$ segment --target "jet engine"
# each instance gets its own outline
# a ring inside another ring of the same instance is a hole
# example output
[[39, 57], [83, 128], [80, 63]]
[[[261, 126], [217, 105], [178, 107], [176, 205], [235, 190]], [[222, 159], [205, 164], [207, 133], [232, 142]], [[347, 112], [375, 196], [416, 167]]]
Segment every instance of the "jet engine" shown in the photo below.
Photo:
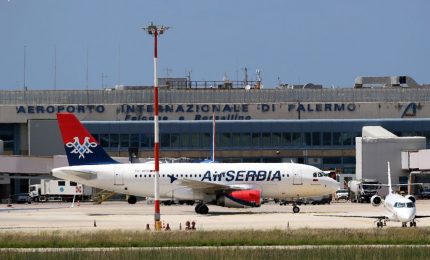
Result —
[[412, 195], [409, 195], [405, 196], [405, 198], [411, 200], [414, 204], [416, 202], [416, 198]]
[[242, 190], [238, 191], [235, 191], [219, 195], [216, 200], [216, 205], [226, 207], [235, 208], [258, 207], [260, 206], [261, 200], [261, 192], [258, 190]]
[[382, 204], [382, 199], [379, 195], [375, 195], [371, 197], [370, 201], [372, 205], [373, 206], [375, 207], [380, 206], [381, 202]]

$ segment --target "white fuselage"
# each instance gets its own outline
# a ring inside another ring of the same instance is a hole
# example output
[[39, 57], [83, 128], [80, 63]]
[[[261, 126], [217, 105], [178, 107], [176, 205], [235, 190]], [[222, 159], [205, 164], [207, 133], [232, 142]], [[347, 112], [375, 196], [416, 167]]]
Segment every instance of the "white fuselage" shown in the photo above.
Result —
[[[187, 179], [198, 182], [227, 185], [244, 189], [255, 189], [261, 191], [261, 196], [266, 198], [293, 199], [304, 197], [321, 196], [333, 193], [339, 188], [339, 183], [330, 178], [319, 175], [322, 171], [313, 166], [290, 163], [168, 163], [162, 163], [160, 167], [160, 197], [189, 200], [211, 201], [215, 195], [191, 186], [183, 185]], [[72, 166], [53, 169], [52, 174], [56, 177], [119, 193], [147, 197], [152, 197], [154, 193], [154, 163], [139, 163], [137, 164], [119, 164]]]
[[387, 217], [390, 221], [403, 222], [412, 222], [415, 218], [416, 210], [415, 203], [408, 199], [398, 194], [388, 194], [385, 199], [384, 203], [384, 207], [387, 215]]

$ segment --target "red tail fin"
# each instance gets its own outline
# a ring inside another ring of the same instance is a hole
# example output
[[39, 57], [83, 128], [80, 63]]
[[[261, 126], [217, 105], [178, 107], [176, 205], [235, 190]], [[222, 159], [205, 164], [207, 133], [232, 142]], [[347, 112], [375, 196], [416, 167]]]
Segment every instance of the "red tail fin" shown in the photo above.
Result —
[[58, 113], [57, 118], [63, 141], [66, 153], [70, 166], [77, 165], [84, 165], [105, 164], [118, 163], [111, 158], [98, 143], [97, 141], [80, 122], [74, 114], [66, 113]]

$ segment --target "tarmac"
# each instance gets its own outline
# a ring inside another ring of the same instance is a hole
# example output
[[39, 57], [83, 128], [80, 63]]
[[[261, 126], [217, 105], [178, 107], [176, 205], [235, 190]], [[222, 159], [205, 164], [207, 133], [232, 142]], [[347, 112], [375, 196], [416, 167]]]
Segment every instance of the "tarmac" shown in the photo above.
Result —
[[[291, 205], [282, 206], [274, 203], [265, 204], [258, 208], [235, 209], [209, 205], [209, 215], [199, 215], [195, 213], [194, 206], [179, 205], [161, 206], [161, 219], [164, 224], [168, 224], [172, 230], [185, 229], [185, 223], [195, 221], [197, 230], [237, 230], [252, 229], [259, 230], [312, 228], [325, 229], [359, 229], [376, 228], [375, 219], [362, 218], [321, 216], [317, 215], [334, 215], [345, 216], [350, 215], [377, 216], [384, 215], [384, 206], [374, 207], [369, 204], [360, 204], [342, 201], [340, 202], [333, 202], [329, 205], [300, 205], [301, 213], [293, 214]], [[89, 232], [101, 230], [145, 230], [147, 223], [153, 230], [154, 216], [154, 206], [142, 200], [132, 206], [125, 201], [116, 201], [114, 202], [105, 202], [100, 205], [95, 205], [91, 202], [77, 203], [72, 207], [72, 203], [48, 203], [14, 204], [10, 206], [0, 203], [0, 232], [13, 232], [68, 231], [85, 231]], [[430, 215], [430, 200], [417, 200], [417, 215]], [[430, 218], [417, 219], [417, 227], [430, 227]], [[400, 222], [387, 222], [387, 227], [402, 227]]]

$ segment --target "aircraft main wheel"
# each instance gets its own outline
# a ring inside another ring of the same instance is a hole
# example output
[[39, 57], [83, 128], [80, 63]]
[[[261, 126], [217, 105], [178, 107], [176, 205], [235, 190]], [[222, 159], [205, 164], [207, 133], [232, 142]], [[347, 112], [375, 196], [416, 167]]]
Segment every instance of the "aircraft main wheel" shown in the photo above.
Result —
[[294, 206], [293, 209], [293, 213], [299, 213], [300, 212], [300, 208], [296, 206]]
[[202, 203], [198, 203], [195, 207], [195, 212], [199, 214], [201, 213], [199, 213], [199, 209], [203, 204]]
[[199, 211], [200, 214], [205, 215], [209, 213], [209, 209], [208, 206], [207, 206], [204, 204], [200, 206]]
[[407, 227], [407, 223], [406, 222], [402, 222], [402, 227]]
[[137, 202], [137, 198], [134, 196], [129, 196], [127, 201], [128, 201], [129, 204], [135, 204]]

